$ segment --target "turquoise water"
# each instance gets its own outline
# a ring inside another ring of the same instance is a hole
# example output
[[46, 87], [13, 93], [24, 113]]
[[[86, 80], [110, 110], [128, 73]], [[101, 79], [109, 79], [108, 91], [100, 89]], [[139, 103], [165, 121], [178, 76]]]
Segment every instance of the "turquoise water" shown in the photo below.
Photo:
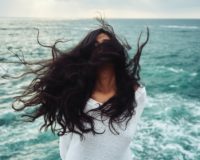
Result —
[[[142, 69], [142, 79], [146, 86], [149, 100], [141, 118], [141, 121], [138, 126], [138, 132], [134, 136], [131, 148], [135, 160], [200, 160], [200, 52], [200, 20], [138, 20], [130, 19], [124, 20], [116, 19], [109, 21], [119, 36], [123, 35], [133, 47], [129, 52], [132, 56], [136, 49], [136, 42], [140, 31], [145, 31], [145, 27], [149, 25], [150, 31], [150, 40], [143, 52], [141, 61]], [[46, 132], [39, 132], [39, 127], [42, 123], [42, 119], [38, 119], [35, 123], [26, 123], [21, 121], [20, 117], [21, 113], [14, 112], [11, 108], [12, 98], [20, 91], [23, 86], [28, 84], [32, 77], [28, 76], [20, 80], [8, 80], [0, 79], [0, 160], [21, 160], [25, 159], [32, 160], [59, 160], [58, 137], [53, 135], [49, 130]], [[41, 32], [40, 39], [44, 44], [52, 44], [57, 39], [64, 38], [65, 40], [72, 39], [67, 43], [58, 45], [64, 49], [74, 45], [91, 29], [93, 29], [99, 24], [94, 20], [78, 20], [74, 21], [60, 20], [28, 19], [0, 18], [0, 62], [7, 60], [17, 60], [15, 56], [7, 50], [10, 49], [17, 53], [23, 52], [26, 60], [37, 59], [50, 58], [50, 50], [43, 48], [36, 43], [36, 31], [33, 27], [39, 28]], [[0, 74], [3, 74], [6, 70], [12, 74], [20, 74], [24, 67], [14, 64], [9, 64], [1, 63]]]

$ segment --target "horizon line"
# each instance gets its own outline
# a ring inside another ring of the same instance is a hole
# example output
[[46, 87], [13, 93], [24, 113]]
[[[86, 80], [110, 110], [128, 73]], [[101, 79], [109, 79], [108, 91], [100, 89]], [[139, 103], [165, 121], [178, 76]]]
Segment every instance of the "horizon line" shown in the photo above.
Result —
[[[138, 18], [140, 17], [131, 17], [133, 18], [129, 17], [104, 17], [104, 19], [125, 19], [123, 20], [128, 19], [143, 19], [145, 20], [156, 19], [154, 20], [159, 19], [157, 20], [162, 19], [174, 19], [174, 20], [178, 19], [182, 19], [185, 20], [183, 19], [187, 20], [185, 19], [192, 20], [200, 20], [200, 18], [186, 17], [188, 18], [180, 17], [172, 17], [174, 18], [168, 17], [144, 17]], [[16, 16], [17, 17], [13, 16], [0, 16], [0, 18], [26, 18], [41, 19], [53, 19], [57, 20], [55, 19], [62, 20], [91, 20], [96, 18], [98, 17], [92, 17], [94, 18], [90, 17], [74, 18], [62, 17], [30, 17], [32, 16], [28, 17], [30, 16], [26, 17]]]

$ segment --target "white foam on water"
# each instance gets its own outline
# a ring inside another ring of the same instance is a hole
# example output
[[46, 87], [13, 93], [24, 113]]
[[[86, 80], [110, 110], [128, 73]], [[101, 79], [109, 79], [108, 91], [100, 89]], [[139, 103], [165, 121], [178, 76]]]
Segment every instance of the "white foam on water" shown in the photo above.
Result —
[[173, 88], [177, 88], [179, 86], [175, 85], [171, 85], [168, 87]]
[[[170, 71], [176, 73], [186, 73], [190, 76], [194, 77], [198, 75], [198, 73], [196, 72], [192, 72], [192, 73], [189, 71], [185, 70], [182, 68], [167, 67], [165, 66], [160, 66], [156, 67], [160, 70], [160, 69], [163, 70], [167, 71], [165, 70]], [[172, 88], [177, 86], [171, 86]]]
[[163, 70], [167, 70], [172, 72], [177, 73], [185, 72], [185, 70], [181, 68], [168, 67], [164, 66], [159, 66], [156, 68]]
[[178, 156], [173, 158], [179, 158], [184, 159], [184, 157], [188, 159], [195, 159], [198, 153], [200, 141], [199, 130], [200, 132], [200, 101], [192, 100], [183, 98], [178, 95], [174, 94], [158, 94], [153, 97], [149, 97], [148, 104], [145, 108], [142, 116], [141, 121], [138, 126], [138, 131], [133, 140], [131, 147], [133, 151], [133, 158], [141, 158], [137, 156], [142, 154], [146, 157], [150, 157], [157, 154], [159, 156], [164, 157], [170, 156], [170, 153], [173, 154], [172, 151], [177, 153]]
[[185, 71], [181, 68], [176, 69], [172, 67], [169, 67], [168, 70], [169, 70], [176, 73], [184, 72]]
[[196, 76], [199, 74], [196, 72], [191, 73], [190, 75], [195, 77]]

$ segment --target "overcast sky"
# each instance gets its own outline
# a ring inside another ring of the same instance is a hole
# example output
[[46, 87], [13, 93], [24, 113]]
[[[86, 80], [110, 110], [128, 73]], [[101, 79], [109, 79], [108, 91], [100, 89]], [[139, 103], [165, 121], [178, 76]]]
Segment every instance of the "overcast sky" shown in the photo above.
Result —
[[81, 18], [94, 18], [99, 12], [104, 15], [108, 18], [200, 18], [200, 0], [0, 0], [0, 17], [37, 17], [44, 18], [42, 17], [53, 18], [68, 18], [72, 19]]

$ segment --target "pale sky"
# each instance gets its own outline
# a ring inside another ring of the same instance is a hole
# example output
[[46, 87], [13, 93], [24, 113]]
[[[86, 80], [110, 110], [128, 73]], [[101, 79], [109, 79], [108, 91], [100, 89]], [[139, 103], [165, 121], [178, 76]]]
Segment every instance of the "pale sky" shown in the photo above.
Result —
[[85, 18], [93, 18], [98, 15], [99, 12], [107, 18], [200, 18], [200, 0], [0, 0], [0, 17], [28, 17], [51, 18], [66, 18], [70, 19]]

